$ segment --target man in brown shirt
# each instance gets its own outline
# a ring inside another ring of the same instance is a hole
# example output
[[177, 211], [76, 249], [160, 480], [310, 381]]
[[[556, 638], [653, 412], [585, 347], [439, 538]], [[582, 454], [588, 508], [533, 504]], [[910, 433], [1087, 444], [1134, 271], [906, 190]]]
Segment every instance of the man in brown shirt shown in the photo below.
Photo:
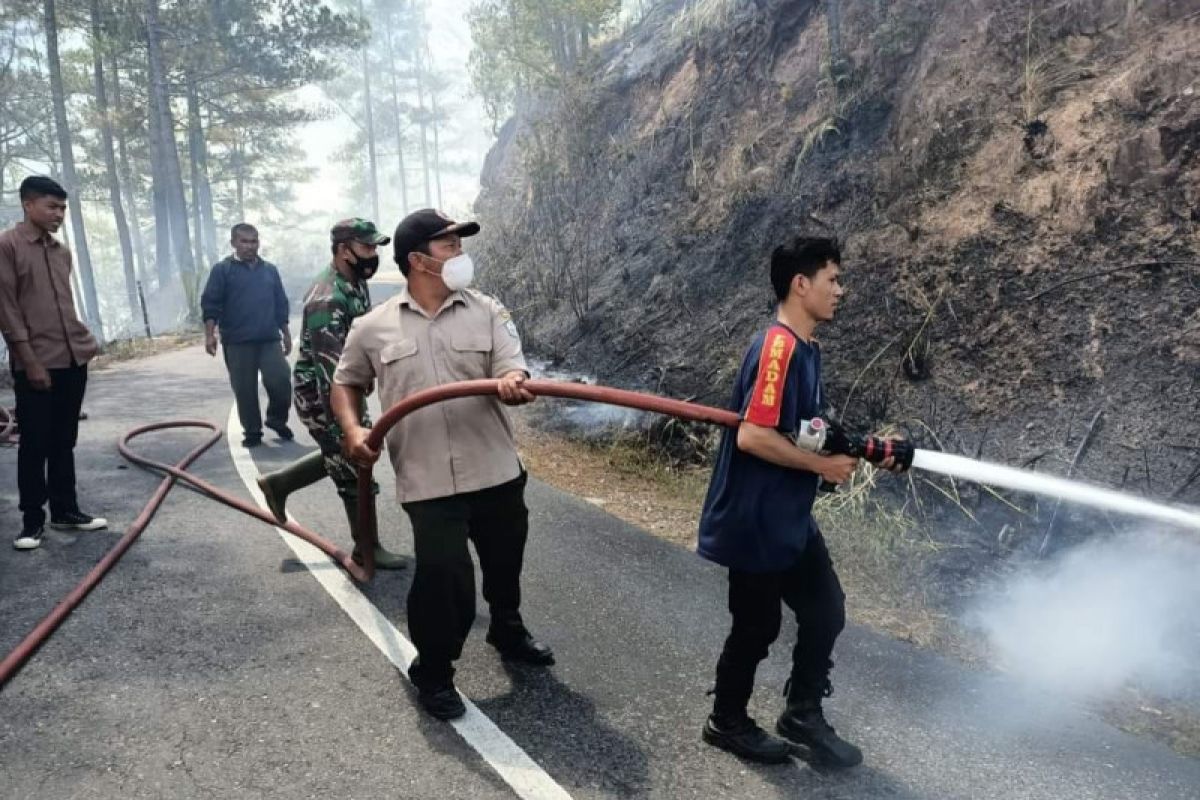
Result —
[[86, 387], [87, 363], [99, 352], [96, 340], [77, 316], [70, 284], [71, 251], [51, 235], [59, 230], [65, 216], [67, 192], [53, 179], [35, 176], [24, 179], [19, 190], [25, 219], [0, 235], [0, 328], [9, 349], [16, 399], [16, 413], [20, 434], [18, 450], [18, 486], [24, 526], [13, 547], [26, 551], [40, 547], [45, 519], [44, 505], [49, 501], [52, 528], [89, 531], [106, 527], [106, 521], [81, 512], [77, 504], [73, 450], [77, 439], [79, 415]]
[[495, 299], [468, 288], [473, 270], [460, 240], [479, 231], [478, 223], [457, 224], [430, 208], [410, 214], [399, 224], [393, 237], [394, 257], [408, 281], [404, 291], [354, 321], [333, 380], [332, 409], [344, 431], [343, 450], [357, 464], [375, 463], [380, 454], [366, 447], [367, 430], [359, 424], [358, 410], [366, 392], [378, 381], [382, 407], [388, 408], [411, 393], [445, 383], [488, 378], [500, 378], [499, 397], [458, 398], [410, 414], [388, 433], [387, 445], [397, 476], [397, 494], [412, 523], [416, 569], [407, 602], [408, 627], [419, 656], [408, 671], [423, 707], [439, 720], [460, 717], [466, 710], [452, 682], [454, 667], [475, 617], [474, 569], [467, 542], [476, 547], [491, 619], [487, 640], [505, 659], [546, 666], [554, 663], [552, 651], [531, 637], [520, 615], [520, 575], [528, 529], [528, 513], [524, 501], [525, 474], [502, 403], [514, 405], [532, 401], [533, 395], [522, 386], [528, 375], [517, 331], [507, 310]]

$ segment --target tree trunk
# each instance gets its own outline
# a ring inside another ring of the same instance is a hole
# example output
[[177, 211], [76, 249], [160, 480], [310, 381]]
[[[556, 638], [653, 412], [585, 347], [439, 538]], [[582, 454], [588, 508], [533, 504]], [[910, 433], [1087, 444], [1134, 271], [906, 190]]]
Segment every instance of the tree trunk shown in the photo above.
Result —
[[430, 96], [431, 100], [432, 122], [432, 144], [433, 170], [438, 208], [442, 208], [442, 185], [440, 169], [440, 137], [438, 100], [436, 90], [431, 88]]
[[5, 178], [8, 162], [8, 152], [7, 139], [8, 127], [5, 121], [0, 118], [0, 200], [4, 196], [6, 185]]
[[213, 196], [207, 158], [207, 138], [206, 131], [211, 129], [211, 110], [207, 116], [207, 126], [201, 124], [198, 128], [201, 134], [200, 143], [201, 164], [200, 171], [202, 186], [201, 201], [201, 215], [205, 228], [205, 236], [204, 249], [209, 263], [215, 263], [219, 258]]
[[78, 264], [85, 304], [81, 310], [97, 338], [104, 340], [103, 328], [83, 218], [80, 194], [81, 186], [76, 173], [65, 103], [65, 96], [59, 59], [57, 22], [55, 0], [43, 0], [44, 21], [47, 44], [47, 61], [50, 77], [55, 126], [63, 170], [63, 176], [69, 195], [69, 207], [72, 231], [75, 239], [75, 254]]
[[[126, 208], [128, 212], [137, 274], [143, 285], [148, 285], [148, 272], [147, 255], [143, 238], [138, 207], [133, 189], [133, 183], [124, 128], [119, 126], [116, 131], [116, 135], [119, 177]], [[114, 65], [112, 72], [113, 102], [116, 109], [123, 109], [120, 87], [120, 70]]]
[[165, 65], [162, 58], [161, 35], [158, 13], [158, 0], [146, 0], [146, 24], [151, 107], [158, 121], [158, 135], [162, 167], [165, 172], [165, 192], [171, 227], [171, 251], [183, 282], [189, 304], [188, 313], [194, 316], [198, 290], [195, 284], [195, 264], [193, 260], [187, 216], [187, 207], [179, 161]]
[[[85, 309], [84, 299], [81, 293], [79, 282], [79, 274], [78, 270], [72, 270], [70, 277], [70, 282], [73, 301], [77, 309]], [[67, 247], [74, 250], [74, 233], [69, 224], [63, 231], [63, 239]]]
[[101, 25], [99, 0], [90, 0], [90, 8], [95, 99], [100, 125], [101, 142], [111, 203], [121, 251], [128, 303], [132, 320], [136, 320], [139, 312], [136, 276], [132, 244], [122, 200], [113, 141], [113, 133], [109, 110], [102, 54], [103, 39]]
[[8, 128], [4, 120], [0, 119], [0, 199], [3, 198], [6, 186], [5, 178], [8, 161], [8, 155], [7, 136]]
[[427, 206], [432, 205], [431, 180], [431, 172], [427, 141], [428, 137], [428, 117], [425, 106], [424, 70], [425, 34], [422, 29], [422, 40], [415, 52], [414, 61], [416, 85], [418, 96], [418, 114], [420, 133], [419, 141], [421, 158], [425, 202]]
[[[380, 211], [378, 182], [376, 144], [370, 76], [369, 53], [369, 46], [363, 46], [362, 51], [363, 73], [365, 100], [365, 122], [368, 150], [368, 185], [372, 201], [373, 221], [380, 219]], [[366, 19], [365, 9], [363, 0], [358, 1], [360, 18]]]
[[159, 288], [167, 287], [175, 273], [171, 251], [172, 243], [170, 215], [165, 185], [166, 181], [162, 141], [159, 131], [159, 120], [152, 101], [148, 105], [148, 127], [151, 158], [151, 173], [155, 242], [155, 262]]
[[207, 181], [202, 174], [201, 165], [205, 161], [203, 153], [204, 146], [200, 115], [199, 99], [193, 79], [189, 76], [186, 83], [186, 93], [188, 124], [188, 148], [190, 167], [192, 225], [195, 236], [193, 241], [195, 261], [197, 265], [204, 265], [206, 260], [203, 243], [207, 236], [201, 214], [203, 202], [202, 194], [207, 187]]
[[389, 8], [388, 23], [385, 27], [386, 43], [389, 61], [390, 88], [395, 120], [395, 128], [399, 179], [401, 194], [401, 217], [407, 215], [409, 207], [406, 167], [404, 153], [404, 144], [403, 123], [399, 95], [394, 41], [392, 32], [394, 25], [394, 15]]
[[235, 144], [234, 151], [235, 199], [235, 205], [238, 223], [245, 222], [245, 189], [244, 156], [243, 146], [240, 140]]

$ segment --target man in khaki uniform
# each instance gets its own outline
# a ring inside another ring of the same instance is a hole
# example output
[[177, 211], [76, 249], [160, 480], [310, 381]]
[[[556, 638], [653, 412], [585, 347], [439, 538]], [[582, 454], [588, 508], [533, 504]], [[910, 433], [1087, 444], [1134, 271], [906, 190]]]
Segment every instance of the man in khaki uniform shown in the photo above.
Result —
[[416, 569], [407, 602], [408, 626], [419, 656], [408, 672], [425, 710], [439, 719], [459, 718], [466, 711], [453, 683], [454, 667], [475, 617], [474, 570], [467, 543], [474, 543], [483, 577], [483, 594], [490, 607], [491, 623], [487, 639], [506, 659], [539, 665], [554, 664], [551, 650], [531, 637], [519, 613], [521, 571], [529, 517], [523, 498], [526, 474], [517, 454], [512, 429], [500, 402], [516, 406], [534, 399], [522, 385], [529, 376], [517, 331], [507, 310], [496, 299], [467, 288], [474, 273], [469, 257], [462, 253], [462, 238], [479, 232], [478, 223], [457, 223], [428, 208], [404, 217], [393, 235], [394, 257], [408, 282], [404, 291], [354, 321], [334, 377], [332, 409], [344, 433], [343, 449], [352, 462], [372, 464], [380, 455], [365, 445], [369, 431], [359, 424], [358, 408], [367, 391], [378, 381], [382, 407], [386, 410], [409, 394], [438, 385], [473, 379], [500, 378], [498, 397], [470, 397], [436, 404], [409, 415], [390, 431], [386, 441], [397, 480], [397, 494], [413, 526]]

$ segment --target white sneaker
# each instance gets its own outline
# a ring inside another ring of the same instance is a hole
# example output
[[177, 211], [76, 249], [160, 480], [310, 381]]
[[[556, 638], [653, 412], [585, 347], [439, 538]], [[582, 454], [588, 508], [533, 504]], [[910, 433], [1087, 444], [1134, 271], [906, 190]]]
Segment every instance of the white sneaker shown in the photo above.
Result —
[[43, 537], [44, 529], [39, 527], [38, 529], [32, 531], [28, 530], [23, 530], [19, 536], [13, 541], [13, 547], [18, 550], [30, 550], [37, 549], [41, 545]]

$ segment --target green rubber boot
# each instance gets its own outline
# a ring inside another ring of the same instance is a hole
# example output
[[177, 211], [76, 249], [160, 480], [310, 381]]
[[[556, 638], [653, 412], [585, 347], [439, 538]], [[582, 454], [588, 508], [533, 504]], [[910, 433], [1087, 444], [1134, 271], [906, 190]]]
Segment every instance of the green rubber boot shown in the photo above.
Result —
[[[376, 569], [385, 570], [401, 570], [407, 567], [408, 559], [404, 556], [390, 552], [377, 543], [373, 554]], [[353, 541], [358, 542], [358, 531], [357, 502], [356, 498], [342, 496], [343, 502]], [[352, 555], [356, 563], [361, 563], [361, 559], [357, 551]]]
[[327, 476], [323, 454], [318, 450], [295, 461], [282, 469], [259, 477], [257, 483], [264, 496], [269, 509], [279, 523], [283, 525], [287, 521], [286, 502], [290, 493], [313, 484]]

